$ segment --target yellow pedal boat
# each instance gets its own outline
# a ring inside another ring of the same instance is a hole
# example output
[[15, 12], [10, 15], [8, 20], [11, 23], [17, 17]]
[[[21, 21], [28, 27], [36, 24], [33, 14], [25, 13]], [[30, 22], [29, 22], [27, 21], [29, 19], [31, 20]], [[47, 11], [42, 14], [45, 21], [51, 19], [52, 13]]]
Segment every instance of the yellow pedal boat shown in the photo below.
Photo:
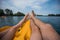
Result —
[[[14, 40], [30, 40], [31, 31], [30, 24], [30, 20], [29, 20], [25, 22], [22, 27], [17, 30], [13, 39]], [[5, 26], [0, 28], [0, 32], [1, 32], [11, 27], [9, 26]]]

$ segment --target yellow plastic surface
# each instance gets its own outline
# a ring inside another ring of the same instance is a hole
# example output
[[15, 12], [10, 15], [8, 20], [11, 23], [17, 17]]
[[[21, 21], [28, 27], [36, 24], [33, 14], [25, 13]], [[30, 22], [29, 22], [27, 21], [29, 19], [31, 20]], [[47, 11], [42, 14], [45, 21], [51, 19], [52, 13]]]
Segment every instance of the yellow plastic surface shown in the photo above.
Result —
[[[17, 30], [15, 35], [13, 39], [14, 40], [30, 40], [31, 31], [30, 26], [30, 20], [29, 20], [25, 23], [24, 23], [22, 27]], [[1, 29], [0, 27], [0, 31], [3, 29], [5, 28], [3, 28]]]
[[0, 32], [1, 32], [11, 27], [12, 26], [5, 26], [0, 28]]

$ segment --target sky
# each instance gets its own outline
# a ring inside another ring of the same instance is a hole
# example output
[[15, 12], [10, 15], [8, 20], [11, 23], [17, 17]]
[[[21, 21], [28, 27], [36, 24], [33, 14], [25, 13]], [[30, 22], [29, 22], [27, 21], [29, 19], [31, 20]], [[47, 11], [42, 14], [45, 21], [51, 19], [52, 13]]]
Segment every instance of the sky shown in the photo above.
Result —
[[28, 12], [32, 13], [31, 12], [33, 9], [35, 13], [40, 15], [41, 13], [41, 15], [54, 14], [60, 14], [60, 5], [59, 0], [0, 0], [0, 9], [5, 9], [3, 10], [7, 9], [7, 8], [12, 10], [14, 14], [15, 13], [19, 11], [24, 13], [25, 14], [29, 13]]

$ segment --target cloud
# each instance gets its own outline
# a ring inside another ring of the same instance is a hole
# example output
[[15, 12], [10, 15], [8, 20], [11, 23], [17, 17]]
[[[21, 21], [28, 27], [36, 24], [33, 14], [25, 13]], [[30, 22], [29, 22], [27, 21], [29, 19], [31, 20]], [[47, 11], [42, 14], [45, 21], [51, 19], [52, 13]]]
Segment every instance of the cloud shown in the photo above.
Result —
[[19, 8], [24, 10], [25, 8], [29, 6], [29, 7], [37, 9], [38, 8], [43, 8], [39, 5], [46, 2], [49, 0], [11, 0], [13, 4], [14, 5]]
[[30, 11], [31, 10], [35, 10], [33, 11], [40, 12], [42, 8], [42, 6], [41, 5], [49, 1], [50, 0], [5, 0], [7, 1], [3, 1], [5, 2], [1, 4], [3, 5], [2, 8], [6, 9], [7, 8], [12, 9], [14, 12], [19, 11], [24, 12], [25, 13]]
[[[30, 8], [35, 9], [39, 8], [37, 9], [43, 8], [39, 5], [46, 2], [49, 0], [5, 0], [7, 1], [3, 0], [2, 3], [2, 4], [6, 4], [4, 5], [8, 6], [10, 5], [10, 7], [13, 6], [19, 9], [22, 9], [23, 10], [27, 8], [28, 7], [32, 7]], [[7, 5], [7, 4], [8, 4], [9, 5]]]

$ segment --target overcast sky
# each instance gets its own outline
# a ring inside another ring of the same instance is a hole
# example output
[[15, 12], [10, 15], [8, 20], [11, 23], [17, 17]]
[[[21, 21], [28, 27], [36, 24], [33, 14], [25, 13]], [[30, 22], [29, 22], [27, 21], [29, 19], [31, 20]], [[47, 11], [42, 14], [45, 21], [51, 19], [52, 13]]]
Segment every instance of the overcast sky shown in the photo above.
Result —
[[15, 13], [18, 11], [25, 13], [31, 12], [31, 10], [34, 10], [36, 14], [41, 14], [45, 15], [50, 13], [50, 14], [54, 13], [52, 14], [59, 14], [60, 12], [60, 8], [59, 7], [60, 5], [59, 0], [0, 0], [0, 9], [6, 9], [6, 8], [10, 9]]

